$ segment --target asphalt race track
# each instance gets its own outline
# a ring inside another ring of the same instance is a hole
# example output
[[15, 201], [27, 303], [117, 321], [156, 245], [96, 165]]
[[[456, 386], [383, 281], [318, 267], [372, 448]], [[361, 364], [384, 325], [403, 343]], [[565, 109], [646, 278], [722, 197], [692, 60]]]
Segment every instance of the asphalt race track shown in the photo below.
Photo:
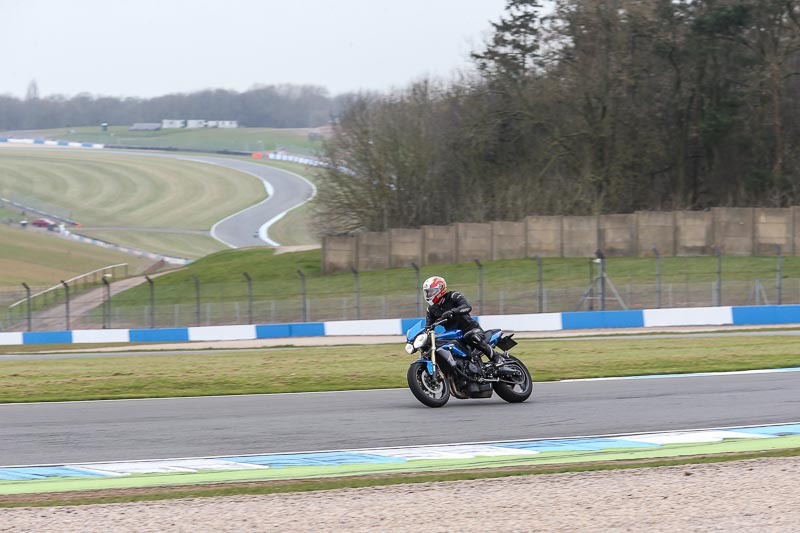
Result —
[[0, 466], [77, 462], [131, 460], [325, 450], [596, 435], [794, 422], [800, 412], [800, 372], [704, 376], [537, 383], [531, 400], [522, 404], [507, 404], [500, 399], [460, 401], [454, 399], [443, 409], [431, 409], [420, 405], [406, 389], [321, 393], [26, 404], [0, 404]]
[[[211, 231], [212, 236], [229, 246], [236, 248], [253, 246], [263, 244], [264, 241], [255, 236], [263, 225], [275, 220], [280, 215], [310, 200], [315, 193], [314, 186], [303, 178], [290, 172], [261, 164], [235, 159], [200, 156], [183, 157], [180, 158], [214, 164], [249, 173], [270, 184], [270, 196], [265, 200], [240, 212], [230, 216], [214, 225]], [[276, 245], [281, 243], [266, 241], [270, 244]], [[267, 237], [262, 233], [261, 238]]]

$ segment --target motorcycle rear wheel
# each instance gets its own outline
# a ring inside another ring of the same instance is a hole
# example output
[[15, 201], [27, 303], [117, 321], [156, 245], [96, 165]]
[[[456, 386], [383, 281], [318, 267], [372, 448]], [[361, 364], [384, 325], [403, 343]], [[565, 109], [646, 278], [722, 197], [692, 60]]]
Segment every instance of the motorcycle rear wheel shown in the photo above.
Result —
[[448, 384], [445, 378], [438, 368], [434, 375], [429, 374], [427, 370], [427, 364], [420, 361], [416, 361], [410, 365], [407, 374], [407, 379], [409, 387], [414, 396], [422, 403], [427, 406], [435, 408], [444, 406], [448, 402], [450, 395]]
[[505, 401], [511, 403], [520, 403], [526, 401], [532, 393], [533, 389], [533, 384], [531, 376], [528, 370], [522, 362], [515, 358], [511, 357], [509, 362], [502, 366], [503, 369], [511, 369], [515, 370], [514, 379], [515, 377], [515, 383], [498, 382], [494, 384], [494, 391]]

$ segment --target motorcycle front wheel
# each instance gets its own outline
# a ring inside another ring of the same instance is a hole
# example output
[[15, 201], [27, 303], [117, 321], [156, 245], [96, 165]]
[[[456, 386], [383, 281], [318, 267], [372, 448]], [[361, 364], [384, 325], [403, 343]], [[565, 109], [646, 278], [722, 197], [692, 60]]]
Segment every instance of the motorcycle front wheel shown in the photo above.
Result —
[[533, 390], [533, 384], [531, 376], [528, 370], [522, 362], [512, 356], [510, 361], [501, 367], [500, 374], [503, 380], [494, 384], [494, 391], [505, 401], [511, 403], [518, 403], [523, 402], [529, 398]]
[[439, 407], [443, 406], [448, 402], [450, 395], [448, 384], [441, 372], [438, 368], [434, 375], [429, 374], [427, 370], [427, 365], [425, 362], [417, 361], [410, 365], [407, 374], [407, 379], [409, 387], [414, 396], [423, 404], [430, 407]]

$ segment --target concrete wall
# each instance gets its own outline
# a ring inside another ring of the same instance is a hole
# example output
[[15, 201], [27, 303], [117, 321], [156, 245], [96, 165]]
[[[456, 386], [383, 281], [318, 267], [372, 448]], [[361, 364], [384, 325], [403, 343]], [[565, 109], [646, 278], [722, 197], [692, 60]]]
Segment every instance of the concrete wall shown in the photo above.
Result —
[[355, 260], [356, 242], [354, 237], [349, 235], [331, 235], [323, 237], [322, 248], [322, 270], [323, 274], [327, 274], [341, 272], [348, 272], [356, 266]]
[[525, 222], [491, 222], [492, 240], [491, 258], [494, 260], [509, 259], [517, 259], [524, 258], [526, 253], [527, 248], [525, 239], [527, 234]]
[[712, 208], [713, 220], [713, 241], [719, 248], [723, 255], [736, 256], [748, 256], [753, 255], [754, 231], [754, 208]]
[[393, 229], [387, 232], [363, 232], [347, 236], [326, 236], [323, 240], [322, 268], [324, 273], [349, 272], [352, 267], [362, 270], [437, 264], [532, 257], [592, 257], [599, 248], [608, 256], [650, 255], [654, 247], [664, 256], [714, 255], [714, 244], [726, 255], [775, 255], [779, 245], [784, 256], [800, 255], [800, 207], [785, 208], [714, 208], [708, 211], [639, 212], [632, 214], [589, 216], [530, 216], [519, 222], [460, 223], [448, 226], [424, 226], [419, 229]]
[[603, 215], [598, 218], [598, 230], [599, 247], [607, 257], [617, 256], [632, 256], [637, 254], [636, 223], [636, 215], [632, 214], [616, 214], [612, 215]]
[[363, 232], [356, 235], [356, 269], [360, 271], [385, 269], [389, 267], [389, 234], [386, 232]]
[[653, 253], [651, 249], [656, 248], [661, 255], [670, 256], [675, 255], [676, 242], [675, 241], [675, 212], [659, 212], [641, 211], [636, 213], [636, 221], [637, 249], [636, 254], [641, 256]]
[[562, 218], [563, 225], [562, 234], [562, 253], [563, 257], [594, 257], [596, 251], [599, 247], [598, 236], [598, 217], [594, 216], [571, 216]]
[[456, 237], [455, 226], [423, 226], [423, 264], [448, 264], [456, 262]]
[[563, 216], [530, 216], [525, 218], [527, 241], [526, 257], [533, 257], [537, 255], [541, 257], [562, 257], [562, 223]]
[[390, 259], [389, 259], [390, 267], [407, 267], [414, 263], [417, 265], [422, 265], [423, 235], [422, 229], [390, 229], [389, 234]]
[[791, 238], [792, 234], [792, 210], [781, 208], [755, 208], [754, 213], [754, 242], [753, 255], [762, 256], [777, 255], [777, 247], [780, 247], [782, 254], [793, 255]]
[[697, 212], [679, 211], [674, 213], [675, 217], [675, 255], [682, 256], [711, 255], [713, 252], [712, 248], [713, 242], [713, 216], [711, 212]]
[[492, 228], [490, 223], [459, 223], [455, 224], [456, 232], [456, 262], [464, 262], [471, 261], [475, 259], [484, 260], [491, 260], [492, 248]]

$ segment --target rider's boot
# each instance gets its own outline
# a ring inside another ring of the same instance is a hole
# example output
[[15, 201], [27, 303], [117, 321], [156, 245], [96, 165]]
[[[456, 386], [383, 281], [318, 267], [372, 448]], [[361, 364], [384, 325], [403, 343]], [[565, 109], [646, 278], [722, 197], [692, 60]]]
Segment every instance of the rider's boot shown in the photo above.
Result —
[[497, 367], [501, 366], [506, 363], [506, 358], [504, 354], [501, 352], [495, 349], [493, 349], [492, 361], [495, 366]]

